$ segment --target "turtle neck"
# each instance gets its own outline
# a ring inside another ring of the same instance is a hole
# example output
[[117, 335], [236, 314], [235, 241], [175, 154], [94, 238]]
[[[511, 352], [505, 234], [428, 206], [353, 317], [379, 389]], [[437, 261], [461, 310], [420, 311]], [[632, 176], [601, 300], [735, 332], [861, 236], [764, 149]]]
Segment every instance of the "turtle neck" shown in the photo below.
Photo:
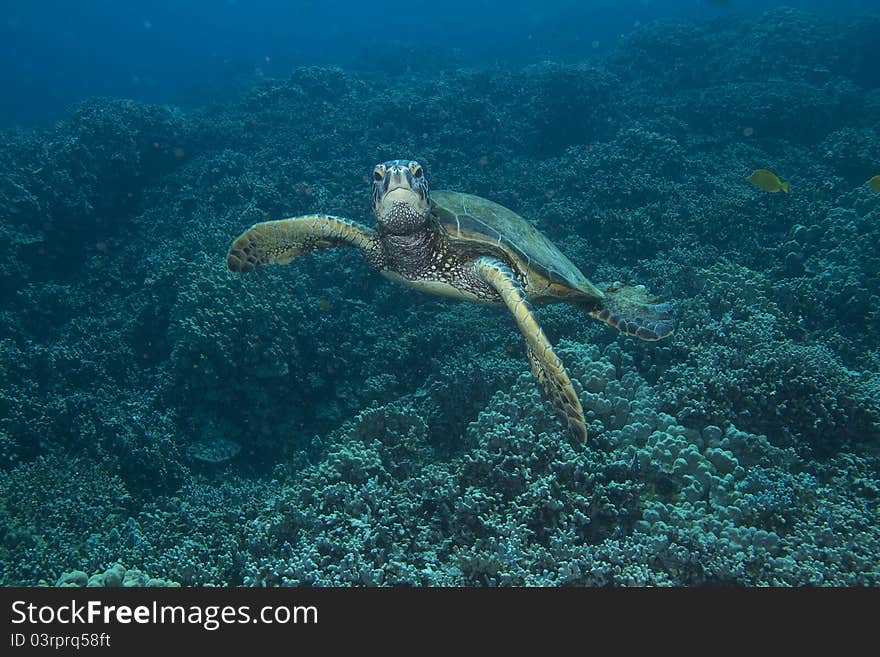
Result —
[[393, 270], [407, 278], [414, 277], [433, 261], [436, 250], [437, 234], [427, 226], [421, 229], [407, 234], [393, 234], [387, 233], [380, 236], [386, 260], [386, 268]]

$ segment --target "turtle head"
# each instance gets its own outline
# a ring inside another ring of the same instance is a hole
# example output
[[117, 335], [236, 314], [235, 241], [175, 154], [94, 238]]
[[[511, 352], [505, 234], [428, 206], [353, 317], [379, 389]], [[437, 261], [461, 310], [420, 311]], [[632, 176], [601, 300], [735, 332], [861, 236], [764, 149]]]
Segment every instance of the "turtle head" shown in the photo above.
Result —
[[375, 165], [372, 176], [372, 201], [374, 214], [381, 232], [396, 234], [407, 234], [421, 229], [428, 220], [430, 209], [429, 189], [423, 168], [418, 162], [411, 160], [393, 160]]

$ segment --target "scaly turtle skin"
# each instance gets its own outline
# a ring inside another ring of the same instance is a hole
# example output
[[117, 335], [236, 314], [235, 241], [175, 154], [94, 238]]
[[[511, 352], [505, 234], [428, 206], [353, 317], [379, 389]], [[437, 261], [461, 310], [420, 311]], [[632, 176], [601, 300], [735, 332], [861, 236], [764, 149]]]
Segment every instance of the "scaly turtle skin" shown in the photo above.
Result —
[[670, 336], [674, 329], [668, 306], [650, 299], [643, 286], [625, 286], [617, 283], [600, 290], [540, 232], [514, 212], [494, 202], [468, 194], [449, 191], [430, 192], [422, 166], [412, 160], [394, 160], [377, 165], [373, 170], [372, 199], [377, 225], [376, 231], [347, 219], [326, 215], [309, 215], [255, 224], [234, 241], [227, 255], [227, 266], [233, 272], [246, 272], [267, 264], [287, 264], [298, 256], [322, 249], [347, 246], [361, 249], [369, 264], [389, 279], [429, 293], [489, 304], [503, 304], [508, 308], [524, 338], [531, 369], [574, 438], [585, 443], [587, 435], [582, 407], [564, 367], [541, 329], [531, 305], [567, 302], [584, 309], [589, 315], [635, 337], [652, 341]]

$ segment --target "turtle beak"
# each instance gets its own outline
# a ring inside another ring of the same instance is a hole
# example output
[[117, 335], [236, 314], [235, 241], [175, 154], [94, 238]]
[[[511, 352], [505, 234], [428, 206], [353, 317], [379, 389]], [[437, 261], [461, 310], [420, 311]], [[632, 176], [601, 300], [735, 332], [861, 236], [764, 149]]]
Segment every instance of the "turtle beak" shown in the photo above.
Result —
[[414, 190], [415, 186], [415, 181], [408, 167], [393, 167], [385, 176], [383, 182], [383, 194], [398, 189]]
[[386, 163], [383, 167], [381, 178], [374, 181], [374, 204], [385, 202], [404, 202], [421, 206], [428, 203], [428, 195], [427, 186], [422, 176], [421, 167], [414, 163]]

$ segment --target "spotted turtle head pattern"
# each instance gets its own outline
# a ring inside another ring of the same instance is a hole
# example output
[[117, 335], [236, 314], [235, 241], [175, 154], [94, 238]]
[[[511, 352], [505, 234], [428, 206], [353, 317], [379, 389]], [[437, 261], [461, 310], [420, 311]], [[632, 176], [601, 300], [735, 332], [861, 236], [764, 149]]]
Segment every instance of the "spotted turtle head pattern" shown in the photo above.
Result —
[[415, 160], [393, 160], [375, 165], [373, 170], [372, 183], [372, 200], [373, 210], [380, 233], [396, 235], [406, 235], [423, 229], [429, 219], [431, 202], [427, 180], [422, 166]]

